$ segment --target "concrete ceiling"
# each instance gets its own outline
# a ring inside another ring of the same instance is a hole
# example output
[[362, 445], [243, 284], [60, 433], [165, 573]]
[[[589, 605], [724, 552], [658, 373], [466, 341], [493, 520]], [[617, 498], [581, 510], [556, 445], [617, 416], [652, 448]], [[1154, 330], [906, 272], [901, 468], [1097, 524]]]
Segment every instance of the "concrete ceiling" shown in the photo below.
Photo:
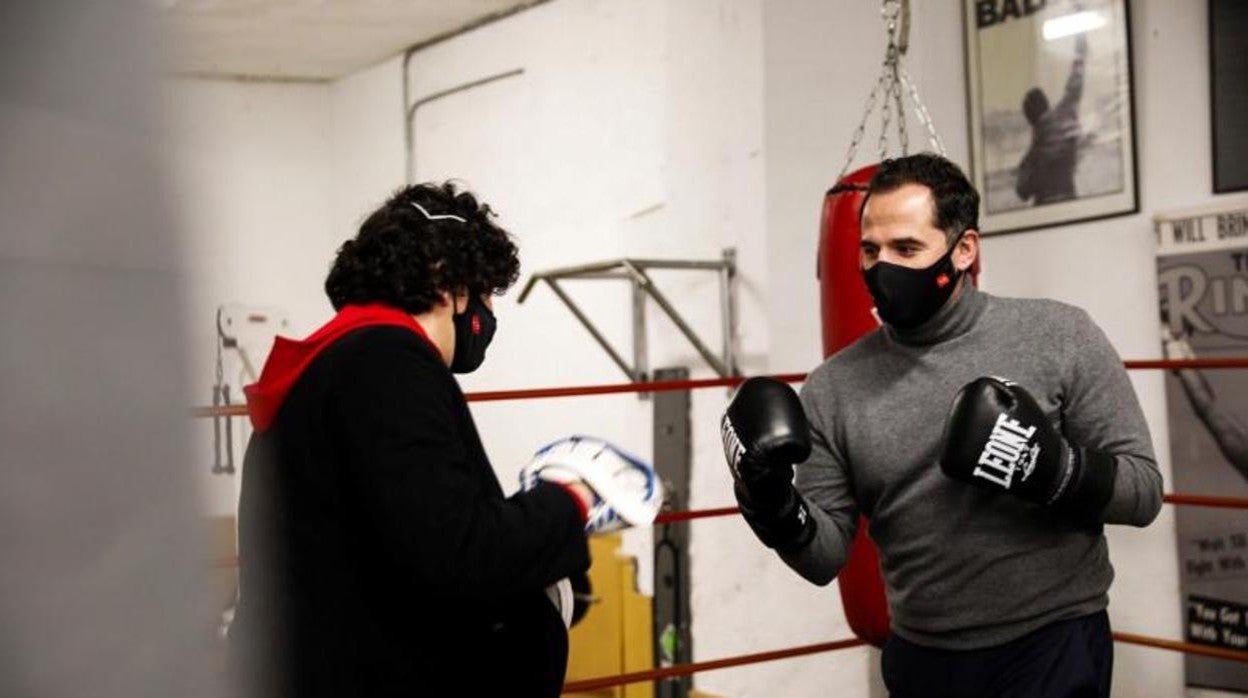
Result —
[[328, 80], [338, 78], [398, 54], [410, 46], [424, 43], [517, 11], [546, 0], [156, 0], [170, 40], [172, 70], [175, 74], [221, 78]]

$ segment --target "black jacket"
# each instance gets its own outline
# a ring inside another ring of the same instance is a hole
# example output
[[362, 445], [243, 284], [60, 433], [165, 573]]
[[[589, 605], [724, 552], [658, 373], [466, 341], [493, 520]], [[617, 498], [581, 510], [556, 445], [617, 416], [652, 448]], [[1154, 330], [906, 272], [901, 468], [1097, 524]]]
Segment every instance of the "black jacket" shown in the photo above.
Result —
[[431, 696], [464, 695], [558, 696], [566, 665], [567, 635], [543, 587], [589, 567], [588, 548], [575, 500], [552, 484], [506, 498], [488, 461], [461, 390], [432, 345], [409, 328], [374, 326], [351, 331], [322, 350], [293, 383], [268, 429], [252, 437], [245, 459], [239, 511], [240, 597], [231, 637], [231, 662], [250, 688], [265, 696]]

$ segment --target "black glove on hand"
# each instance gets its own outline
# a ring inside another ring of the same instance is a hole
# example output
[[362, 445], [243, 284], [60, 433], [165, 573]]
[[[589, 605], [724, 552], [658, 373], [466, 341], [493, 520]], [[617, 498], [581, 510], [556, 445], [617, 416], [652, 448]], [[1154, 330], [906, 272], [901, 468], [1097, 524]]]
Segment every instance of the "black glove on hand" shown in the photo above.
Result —
[[751, 378], [741, 385], [720, 422], [726, 459], [734, 476], [734, 487], [745, 518], [762, 542], [770, 547], [781, 549], [797, 548], [806, 544], [814, 534], [814, 525], [804, 502], [792, 484], [794, 464], [805, 461], [811, 452], [810, 430], [798, 396], [787, 384], [768, 378]]
[[1096, 523], [1112, 495], [1117, 463], [1111, 455], [1070, 444], [1050, 423], [1033, 397], [1022, 387], [1010, 381], [992, 377], [982, 377], [963, 387], [956, 396], [944, 429], [941, 469], [951, 478], [977, 483], [996, 490], [1004, 490], [1033, 502], [1067, 512], [1082, 522]]

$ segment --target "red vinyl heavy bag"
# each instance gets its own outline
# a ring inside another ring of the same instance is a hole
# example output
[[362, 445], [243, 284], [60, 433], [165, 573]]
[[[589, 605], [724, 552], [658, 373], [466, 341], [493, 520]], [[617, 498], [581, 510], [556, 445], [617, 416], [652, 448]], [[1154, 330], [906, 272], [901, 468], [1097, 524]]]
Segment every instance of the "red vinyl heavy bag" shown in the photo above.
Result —
[[[860, 227], [859, 214], [867, 186], [876, 169], [874, 164], [845, 175], [826, 195], [823, 206], [817, 268], [820, 287], [823, 351], [826, 357], [847, 346], [879, 325], [871, 312], [874, 304], [862, 278], [860, 267]], [[882, 648], [889, 632], [889, 615], [877, 550], [867, 534], [867, 520], [860, 517], [857, 535], [852, 544], [847, 563], [837, 577], [846, 619], [858, 638]]]
[[825, 358], [849, 345], [879, 325], [871, 312], [874, 303], [862, 278], [860, 266], [860, 233], [859, 214], [868, 184], [876, 169], [876, 165], [869, 165], [846, 175], [826, 194], [823, 206], [819, 244], [817, 275], [820, 285], [823, 350]]

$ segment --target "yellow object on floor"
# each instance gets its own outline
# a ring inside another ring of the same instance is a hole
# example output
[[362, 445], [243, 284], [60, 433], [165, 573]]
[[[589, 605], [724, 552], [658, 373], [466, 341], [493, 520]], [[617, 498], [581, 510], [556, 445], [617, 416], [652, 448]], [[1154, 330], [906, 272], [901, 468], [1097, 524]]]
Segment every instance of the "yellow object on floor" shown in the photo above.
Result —
[[[654, 665], [652, 637], [653, 599], [639, 593], [636, 586], [636, 560], [619, 552], [622, 537], [618, 534], [590, 537], [592, 564], [589, 574], [595, 600], [585, 617], [570, 633], [570, 650], [567, 677], [568, 682], [651, 669]], [[648, 682], [584, 693], [568, 693], [563, 695], [582, 698], [654, 698], [653, 684]]]

